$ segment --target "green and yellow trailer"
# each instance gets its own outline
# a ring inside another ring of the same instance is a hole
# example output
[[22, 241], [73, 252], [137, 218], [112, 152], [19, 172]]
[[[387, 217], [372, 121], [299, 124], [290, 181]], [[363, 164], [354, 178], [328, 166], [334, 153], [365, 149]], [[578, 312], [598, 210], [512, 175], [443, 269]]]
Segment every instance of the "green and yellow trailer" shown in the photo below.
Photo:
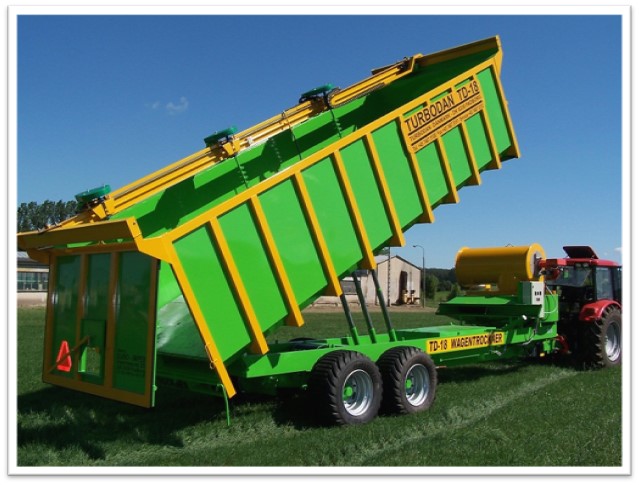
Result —
[[[437, 367], [519, 356], [535, 351], [548, 351], [555, 343], [556, 321], [551, 294], [530, 300], [542, 277], [533, 270], [539, 247], [496, 249], [493, 260], [497, 267], [514, 265], [527, 267], [510, 275], [506, 293], [486, 292], [442, 305], [439, 311], [458, 320], [452, 325], [396, 330], [383, 304], [385, 332], [358, 333], [345, 304], [349, 335], [339, 338], [269, 343], [266, 339], [282, 326], [303, 327], [305, 307], [324, 294], [345, 298], [339, 280], [360, 270], [371, 271], [380, 296], [374, 256], [385, 247], [405, 245], [404, 232], [416, 223], [432, 223], [437, 206], [459, 202], [460, 188], [481, 184], [481, 172], [501, 169], [504, 162], [520, 155], [500, 78], [502, 51], [498, 36], [429, 55], [418, 54], [372, 72], [371, 76], [343, 90], [328, 84], [304, 93], [295, 106], [243, 132], [231, 127], [204, 138], [204, 149], [113, 192], [108, 185], [76, 195], [81, 208], [76, 216], [53, 227], [18, 235], [18, 246], [50, 267], [44, 346], [43, 380], [51, 384], [144, 407], [154, 407], [157, 387], [175, 386], [231, 398], [239, 392], [273, 392], [282, 388], [302, 389], [312, 395], [320, 416], [334, 423], [361, 423], [373, 419], [381, 406], [395, 412], [413, 412], [428, 408], [435, 396]], [[475, 259], [462, 252], [458, 270], [463, 273]], [[482, 280], [471, 268], [469, 282]]]

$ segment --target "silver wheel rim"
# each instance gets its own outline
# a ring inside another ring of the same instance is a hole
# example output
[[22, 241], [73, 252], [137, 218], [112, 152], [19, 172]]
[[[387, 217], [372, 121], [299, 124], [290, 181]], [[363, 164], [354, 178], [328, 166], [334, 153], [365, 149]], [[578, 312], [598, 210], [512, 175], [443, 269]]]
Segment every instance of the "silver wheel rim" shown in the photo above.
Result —
[[370, 407], [373, 397], [373, 382], [371, 376], [365, 371], [361, 369], [356, 369], [347, 376], [342, 389], [343, 403], [346, 411], [353, 416], [359, 416], [365, 413]]
[[616, 361], [619, 357], [621, 351], [619, 330], [618, 326], [614, 323], [608, 326], [606, 333], [606, 341], [605, 343], [606, 353], [610, 361]]
[[426, 367], [421, 364], [415, 364], [407, 371], [405, 382], [405, 395], [407, 400], [411, 405], [416, 407], [422, 405], [427, 399], [429, 392], [429, 373]]

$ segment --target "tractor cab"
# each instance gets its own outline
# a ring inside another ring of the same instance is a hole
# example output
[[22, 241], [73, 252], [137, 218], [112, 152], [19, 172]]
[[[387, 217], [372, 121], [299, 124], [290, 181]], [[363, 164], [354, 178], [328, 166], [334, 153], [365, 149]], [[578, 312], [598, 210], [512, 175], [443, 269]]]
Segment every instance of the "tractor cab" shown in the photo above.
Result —
[[546, 283], [550, 290], [554, 291], [559, 295], [560, 314], [566, 317], [570, 315], [578, 318], [584, 306], [588, 304], [605, 300], [611, 300], [621, 304], [621, 267], [616, 262], [600, 259], [590, 246], [563, 246], [568, 257], [560, 259], [549, 259], [545, 261]]

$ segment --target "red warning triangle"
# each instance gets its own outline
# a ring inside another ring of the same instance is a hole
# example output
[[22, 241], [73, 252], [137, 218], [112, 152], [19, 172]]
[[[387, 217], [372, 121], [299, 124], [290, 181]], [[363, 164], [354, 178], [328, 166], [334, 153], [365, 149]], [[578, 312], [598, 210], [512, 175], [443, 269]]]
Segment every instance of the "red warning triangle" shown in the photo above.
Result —
[[57, 357], [56, 362], [57, 363], [56, 368], [61, 371], [68, 372], [71, 370], [72, 364], [68, 342], [64, 339], [61, 344], [59, 352]]

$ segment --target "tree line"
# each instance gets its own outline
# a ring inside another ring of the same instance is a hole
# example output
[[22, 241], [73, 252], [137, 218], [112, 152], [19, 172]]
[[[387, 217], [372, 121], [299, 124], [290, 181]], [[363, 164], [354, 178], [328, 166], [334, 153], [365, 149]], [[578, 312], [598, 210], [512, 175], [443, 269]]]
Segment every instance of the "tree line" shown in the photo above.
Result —
[[60, 200], [56, 202], [50, 200], [46, 200], [41, 203], [35, 202], [21, 203], [17, 210], [17, 231], [21, 232], [39, 230], [49, 226], [57, 224], [75, 215], [78, 209], [78, 205], [76, 201], [64, 201]]
[[427, 299], [435, 299], [437, 292], [448, 292], [446, 299], [446, 301], [459, 294], [460, 290], [456, 277], [454, 269], [426, 268], [422, 279], [423, 283], [422, 283], [424, 294]]

